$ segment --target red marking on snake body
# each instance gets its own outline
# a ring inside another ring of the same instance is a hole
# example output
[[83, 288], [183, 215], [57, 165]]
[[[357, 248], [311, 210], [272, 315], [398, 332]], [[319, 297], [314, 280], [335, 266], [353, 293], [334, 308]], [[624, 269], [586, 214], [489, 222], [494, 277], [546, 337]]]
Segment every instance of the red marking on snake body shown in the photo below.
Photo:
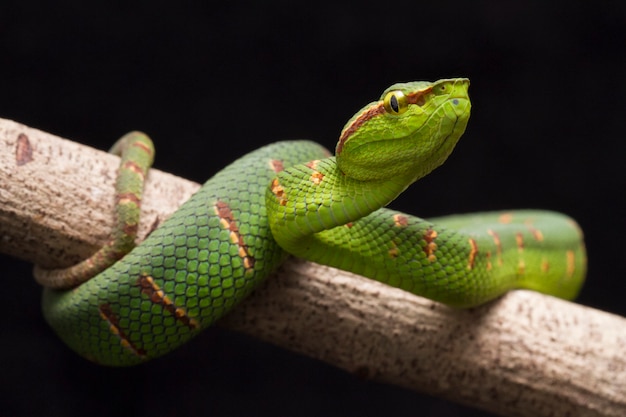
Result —
[[369, 107], [365, 110], [343, 131], [338, 142], [336, 150], [337, 156], [341, 153], [346, 142], [352, 134], [358, 130], [361, 126], [371, 119], [375, 117], [385, 113], [385, 111], [382, 101]]
[[416, 104], [419, 106], [423, 106], [425, 103], [425, 95], [430, 92], [432, 91], [432, 87], [427, 88], [427, 89], [416, 92], [410, 93], [406, 95], [407, 102], [410, 104]]
[[118, 194], [116, 197], [118, 205], [119, 204], [133, 203], [137, 205], [141, 204], [141, 199], [134, 193], [130, 192], [128, 193], [124, 193]]
[[25, 165], [33, 160], [33, 150], [31, 144], [27, 135], [21, 132], [18, 136], [16, 144], [16, 162], [18, 166]]
[[283, 206], [287, 204], [287, 200], [284, 191], [284, 189], [277, 178], [276, 178], [272, 180], [272, 182], [270, 188], [272, 192], [277, 198], [278, 200], [280, 205]]
[[408, 219], [405, 215], [399, 214], [395, 214], [393, 217], [394, 225], [397, 227], [406, 227], [408, 224]]
[[498, 221], [503, 224], [509, 224], [511, 223], [513, 219], [513, 215], [510, 213], [503, 213], [503, 214], [499, 216]]
[[437, 244], [434, 241], [438, 235], [437, 231], [432, 229], [432, 227], [429, 227], [424, 234], [424, 239], [426, 243], [423, 249], [427, 257], [430, 262], [435, 262], [436, 258], [435, 252], [437, 248]]
[[[342, 132], [336, 150], [337, 155], [341, 153], [346, 142], [350, 137], [355, 132], [364, 124], [371, 119], [385, 113], [386, 112], [382, 101], [380, 101], [364, 110], [360, 115], [356, 117], [348, 127]], [[432, 87], [429, 87], [422, 90], [406, 94], [407, 103], [411, 104], [415, 104], [422, 106], [425, 102], [425, 96], [432, 91]]]
[[175, 306], [173, 302], [155, 282], [153, 278], [149, 276], [143, 275], [138, 279], [137, 284], [140, 288], [141, 293], [147, 296], [153, 304], [157, 304], [161, 306], [183, 324], [193, 330], [199, 327], [199, 326], [196, 320], [188, 316], [186, 312], [183, 308]]
[[499, 266], [501, 266], [503, 262], [502, 259], [502, 246], [500, 238], [498, 234], [492, 230], [488, 228], [487, 232], [492, 238], [496, 247], [496, 254], [498, 265]]
[[518, 250], [519, 253], [523, 252], [524, 248], [524, 241], [523, 234], [519, 232], [517, 232], [515, 236], [516, 243]]
[[487, 271], [491, 271], [493, 266], [492, 267], [491, 256], [492, 256], [491, 251], [487, 251], [485, 256], [486, 258], [486, 269]]
[[469, 241], [470, 246], [470, 250], [467, 268], [471, 270], [472, 269], [474, 268], [475, 260], [478, 253], [478, 246], [476, 241], [472, 238], [470, 238]]
[[149, 155], [153, 156], [153, 149], [152, 149], [141, 141], [134, 141], [131, 145], [131, 146], [139, 148]]
[[284, 170], [284, 165], [282, 160], [272, 159], [269, 162], [270, 169], [276, 173], [280, 172]]
[[323, 174], [318, 171], [316, 171], [312, 173], [310, 179], [313, 183], [313, 184], [317, 185], [321, 184], [324, 178], [324, 174]]
[[136, 223], [125, 223], [123, 227], [123, 231], [125, 235], [130, 236], [136, 235], [138, 230], [138, 224]]
[[227, 203], [221, 201], [217, 201], [214, 207], [215, 213], [220, 219], [222, 226], [230, 231], [230, 236], [231, 242], [238, 245], [238, 255], [243, 259], [244, 268], [248, 270], [254, 268], [255, 259], [250, 253], [249, 249], [245, 243], [243, 237], [240, 233], [238, 226], [235, 220], [234, 215]]
[[539, 242], [542, 242], [544, 239], [543, 233], [539, 230], [535, 228], [531, 225], [530, 224], [526, 224], [527, 227], [534, 239]]
[[[117, 204], [120, 205], [133, 204], [138, 207], [140, 206], [141, 202], [141, 198], [134, 193], [123, 193], [116, 195]], [[128, 236], [133, 236], [137, 234], [138, 228], [138, 223], [125, 223], [123, 227], [124, 234]]]
[[318, 165], [320, 161], [318, 160], [312, 160], [308, 162], [304, 165], [313, 170], [316, 170]]
[[112, 310], [111, 306], [108, 304], [102, 304], [98, 307], [101, 318], [107, 322], [109, 326], [109, 330], [120, 339], [120, 343], [123, 347], [127, 349], [135, 355], [144, 358], [146, 355], [146, 351], [134, 345], [120, 327], [119, 320], [117, 316]]
[[128, 170], [132, 172], [140, 177], [143, 182], [144, 178], [144, 170], [136, 163], [132, 161], [126, 161], [123, 166], [123, 168]]
[[314, 171], [311, 175], [310, 180], [316, 185], [320, 185], [324, 178], [325, 177], [323, 173], [317, 171], [317, 167], [320, 161], [318, 160], [311, 160], [304, 165], [308, 167], [309, 168]]
[[389, 256], [392, 258], [396, 258], [398, 257], [400, 253], [398, 248], [395, 242], [393, 241], [391, 241], [391, 247], [388, 252]]

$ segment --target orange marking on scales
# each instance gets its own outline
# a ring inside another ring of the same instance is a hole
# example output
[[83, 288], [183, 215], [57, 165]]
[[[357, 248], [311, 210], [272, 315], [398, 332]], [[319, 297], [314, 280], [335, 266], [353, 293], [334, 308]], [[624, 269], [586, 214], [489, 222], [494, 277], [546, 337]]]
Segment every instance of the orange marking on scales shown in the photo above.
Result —
[[397, 227], [406, 227], [408, 224], [408, 220], [407, 216], [400, 214], [395, 214], [393, 217], [394, 225]]
[[128, 236], [132, 236], [137, 234], [138, 228], [138, 224], [136, 223], [125, 223], [123, 227], [124, 234]]
[[429, 227], [426, 231], [424, 235], [424, 239], [426, 243], [423, 249], [429, 261], [432, 262], [436, 261], [436, 255], [434, 254], [437, 248], [437, 243], [434, 242], [438, 235], [437, 231]]
[[535, 241], [541, 242], [545, 239], [542, 232], [534, 227], [529, 223], [531, 222], [525, 222], [526, 226], [533, 237]]
[[236, 220], [235, 222], [234, 214], [226, 202], [217, 201], [214, 206], [215, 214], [219, 217], [221, 226], [230, 231], [229, 236], [232, 243], [238, 245], [238, 255], [242, 258], [245, 270], [253, 268], [255, 261], [254, 257], [251, 254], [244, 240], [244, 236], [240, 233]]
[[321, 173], [317, 171], [314, 171], [311, 175], [310, 180], [314, 183], [312, 184], [318, 185], [322, 182], [324, 178], [324, 174]]
[[272, 159], [271, 158], [268, 162], [269, 166], [272, 171], [276, 173], [280, 172], [284, 170], [284, 165], [282, 160]]
[[139, 148], [143, 151], [149, 155], [153, 156], [153, 149], [152, 149], [147, 145], [144, 143], [140, 141], [135, 141], [130, 145], [133, 147]]
[[393, 258], [397, 258], [399, 255], [399, 250], [395, 242], [391, 241], [391, 243], [392, 247], [390, 248], [388, 252], [390, 257]]
[[502, 258], [502, 244], [499, 235], [494, 231], [488, 228], [487, 232], [492, 238], [496, 247], [496, 252], [497, 262], [498, 266], [502, 266], [503, 263]]
[[308, 167], [309, 168], [314, 171], [313, 172], [310, 177], [310, 181], [314, 183], [315, 185], [319, 185], [323, 180], [324, 178], [324, 174], [318, 171], [317, 172], [317, 167], [320, 161], [318, 160], [311, 160], [304, 165]]
[[141, 199], [134, 193], [130, 192], [128, 193], [122, 193], [117, 195], [116, 198], [118, 204], [124, 204], [133, 203], [137, 205], [141, 204]]
[[321, 160], [312, 160], [308, 162], [304, 165], [313, 170], [316, 170], [318, 165], [320, 161]]
[[502, 224], [509, 224], [511, 223], [513, 219], [513, 215], [510, 213], [504, 213], [499, 216], [498, 221]]
[[522, 253], [524, 249], [524, 241], [523, 234], [519, 232], [517, 232], [515, 236], [516, 243], [518, 250], [519, 253]]
[[198, 323], [195, 319], [188, 316], [185, 310], [181, 307], [177, 307], [173, 302], [156, 283], [152, 277], [147, 275], [141, 275], [136, 284], [140, 287], [140, 292], [148, 297], [151, 302], [160, 306], [174, 316], [179, 321], [186, 326], [193, 330], [199, 327]]
[[405, 96], [408, 104], [417, 104], [418, 106], [422, 106], [424, 105], [426, 100], [425, 99], [426, 94], [432, 91], [432, 87], [416, 92], [414, 92], [410, 93]]
[[349, 138], [355, 132], [365, 123], [371, 119], [375, 117], [385, 113], [385, 109], [381, 100], [380, 102], [371, 106], [366, 109], [358, 116], [354, 120], [350, 125], [346, 127], [342, 133], [338, 142], [336, 150], [336, 154], [339, 155], [342, 151], [345, 143]]
[[478, 246], [476, 241], [472, 238], [471, 237], [468, 241], [470, 245], [470, 250], [467, 268], [471, 270], [472, 268], [473, 270], [476, 258], [476, 257], [478, 253]]
[[101, 304], [98, 308], [99, 314], [102, 319], [108, 323], [110, 332], [119, 338], [121, 345], [135, 355], [142, 358], [146, 356], [146, 351], [137, 347], [131, 342], [129, 338], [121, 328], [119, 318], [113, 311], [109, 304]]
[[491, 256], [491, 251], [487, 251], [486, 256], [486, 269], [487, 271], [491, 271], [493, 266], [492, 267]]
[[272, 192], [277, 198], [279, 200], [279, 204], [282, 206], [286, 205], [287, 201], [285, 194], [284, 189], [277, 178], [273, 178], [270, 188]]
[[141, 180], [144, 180], [144, 173], [142, 168], [136, 163], [132, 161], [126, 161], [123, 166], [123, 168], [133, 172], [141, 178]]
[[[520, 257], [524, 250], [524, 240], [523, 235], [521, 232], [517, 232], [515, 236], [516, 243], [518, 251]], [[520, 258], [518, 261], [517, 271], [518, 275], [524, 275], [526, 268], [525, 262], [523, 258]]]

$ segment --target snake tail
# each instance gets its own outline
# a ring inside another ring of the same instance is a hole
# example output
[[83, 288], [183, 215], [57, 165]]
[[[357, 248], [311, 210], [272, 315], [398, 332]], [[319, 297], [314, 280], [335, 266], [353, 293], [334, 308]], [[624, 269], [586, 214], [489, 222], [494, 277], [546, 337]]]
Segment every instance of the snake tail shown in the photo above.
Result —
[[116, 192], [115, 200], [116, 218], [117, 223], [110, 241], [88, 258], [73, 266], [66, 268], [49, 270], [36, 266], [34, 270], [35, 280], [46, 288], [66, 289], [75, 287], [108, 268], [125, 255], [134, 247], [138, 229], [141, 203], [145, 178], [148, 170], [154, 159], [154, 147], [150, 138], [143, 133], [134, 131], [127, 134], [115, 143], [110, 152], [121, 157], [121, 161], [118, 169], [115, 186]]

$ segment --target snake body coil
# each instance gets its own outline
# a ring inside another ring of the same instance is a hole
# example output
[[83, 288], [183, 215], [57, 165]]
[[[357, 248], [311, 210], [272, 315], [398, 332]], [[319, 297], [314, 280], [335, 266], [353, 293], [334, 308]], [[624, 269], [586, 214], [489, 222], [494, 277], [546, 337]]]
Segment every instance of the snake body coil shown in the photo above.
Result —
[[567, 298], [575, 298], [585, 274], [585, 255], [581, 232], [572, 220], [561, 214], [542, 211], [518, 211], [446, 217], [427, 221], [402, 213], [382, 208], [412, 183], [443, 163], [466, 128], [470, 109], [467, 79], [453, 79], [430, 83], [420, 82], [395, 85], [386, 90], [380, 100], [365, 107], [348, 122], [337, 146], [336, 157], [329, 157], [327, 151], [311, 141], [280, 142], [263, 147], [239, 159], [209, 180], [197, 193], [136, 248], [106, 270], [71, 291], [45, 290], [43, 303], [46, 319], [70, 347], [93, 362], [117, 366], [137, 364], [173, 350], [229, 311], [278, 266], [290, 254], [354, 272], [454, 306], [471, 306], [486, 302], [513, 288], [529, 288]]

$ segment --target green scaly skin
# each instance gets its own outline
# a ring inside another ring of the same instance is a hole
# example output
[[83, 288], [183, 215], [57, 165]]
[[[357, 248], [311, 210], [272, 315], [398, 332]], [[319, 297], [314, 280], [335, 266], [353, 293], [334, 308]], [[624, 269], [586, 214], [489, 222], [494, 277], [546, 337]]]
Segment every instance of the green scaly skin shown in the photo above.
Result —
[[307, 141], [282, 142], [266, 146], [239, 159], [212, 178], [190, 200], [122, 260], [71, 291], [45, 290], [43, 303], [46, 319], [71, 348], [96, 363], [117, 366], [137, 364], [171, 351], [220, 318], [248, 294], [284, 260], [288, 253], [357, 273], [454, 306], [474, 306], [490, 300], [513, 288], [528, 288], [570, 299], [577, 295], [585, 276], [585, 253], [580, 230], [572, 220], [561, 214], [542, 211], [520, 211], [447, 217], [429, 221], [382, 208], [412, 183], [444, 162], [463, 133], [469, 117], [468, 80], [462, 79], [396, 84], [384, 92], [380, 100], [365, 107], [349, 121], [343, 131], [334, 158], [318, 145]]

